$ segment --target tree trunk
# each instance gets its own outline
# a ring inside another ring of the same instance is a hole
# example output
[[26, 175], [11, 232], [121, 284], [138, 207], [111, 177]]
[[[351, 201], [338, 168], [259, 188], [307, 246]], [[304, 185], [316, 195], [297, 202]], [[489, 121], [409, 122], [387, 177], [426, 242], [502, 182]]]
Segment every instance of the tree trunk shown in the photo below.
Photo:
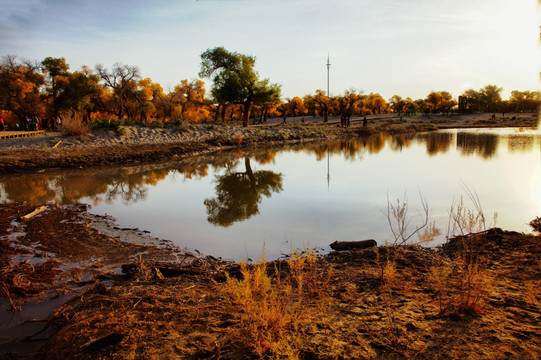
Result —
[[251, 102], [249, 99], [248, 101], [244, 103], [244, 106], [242, 119], [243, 125], [244, 127], [248, 127], [249, 123], [249, 118], [251, 107]]
[[225, 121], [226, 114], [226, 110], [227, 106], [228, 105], [224, 104], [223, 103], [221, 113], [221, 117], [222, 121]]
[[246, 174], [253, 184], [255, 184], [256, 180], [252, 170], [249, 157], [245, 157], [245, 164]]

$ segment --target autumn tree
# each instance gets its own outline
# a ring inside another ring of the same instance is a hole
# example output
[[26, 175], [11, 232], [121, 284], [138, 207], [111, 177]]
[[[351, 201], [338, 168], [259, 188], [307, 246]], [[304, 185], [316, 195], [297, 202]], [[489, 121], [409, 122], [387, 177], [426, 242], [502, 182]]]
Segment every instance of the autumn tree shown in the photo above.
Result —
[[493, 112], [500, 110], [500, 104], [502, 100], [501, 97], [501, 92], [503, 88], [498, 87], [495, 85], [487, 85], [479, 91], [482, 107], [484, 111]]
[[469, 89], [465, 91], [461, 95], [460, 111], [473, 112], [480, 111], [481, 103], [481, 96], [479, 92], [473, 89]]
[[205, 117], [209, 112], [203, 106], [205, 103], [205, 95], [206, 91], [204, 87], [204, 82], [200, 80], [182, 80], [180, 84], [176, 86], [173, 92], [177, 111], [180, 119], [192, 121], [198, 121]]
[[40, 72], [41, 64], [28, 61], [19, 61], [16, 56], [7, 55], [3, 57], [0, 63], [0, 109], [10, 111], [16, 115], [22, 124], [26, 116], [41, 116], [44, 111], [43, 103], [40, 94], [40, 90], [44, 82], [44, 77]]
[[445, 91], [441, 91], [437, 92], [433, 90], [427, 97], [426, 101], [429, 107], [432, 112], [445, 112], [445, 113], [449, 112], [456, 103], [452, 98], [452, 96], [449, 92]]
[[92, 73], [88, 67], [84, 66], [80, 70], [67, 75], [61, 92], [58, 93], [56, 98], [57, 110], [68, 109], [84, 113], [84, 120], [89, 121], [92, 112], [95, 111], [102, 89], [99, 83], [99, 79], [98, 75]]
[[315, 94], [312, 98], [313, 103], [319, 114], [324, 116], [324, 122], [328, 121], [329, 110], [329, 106], [331, 101], [330, 99], [323, 90], [319, 89], [315, 90]]
[[430, 111], [435, 112], [439, 109], [442, 99], [442, 94], [439, 92], [432, 91], [427, 97], [427, 102], [430, 106]]
[[135, 82], [140, 79], [139, 70], [136, 66], [123, 65], [119, 63], [114, 64], [111, 72], [109, 72], [102, 64], [96, 65], [96, 71], [106, 87], [109, 87], [112, 91], [112, 100], [114, 109], [109, 110], [120, 119], [124, 116], [126, 109], [125, 105], [128, 99], [128, 94], [131, 88], [132, 90]]
[[243, 106], [242, 121], [244, 126], [248, 126], [251, 108], [253, 104], [261, 104], [274, 101], [279, 100], [281, 94], [280, 85], [276, 84], [271, 84], [268, 79], [259, 79], [258, 73], [254, 71], [255, 57], [245, 55], [234, 52], [230, 52], [222, 47], [217, 47], [213, 49], [209, 49], [201, 54], [201, 69], [199, 76], [213, 79], [213, 86], [211, 90], [212, 97], [219, 103], [226, 104], [226, 103], [239, 104]]
[[295, 117], [298, 116], [305, 115], [307, 112], [304, 102], [300, 97], [294, 97], [291, 99], [287, 99], [288, 101], [284, 104], [286, 111], [286, 115]]
[[339, 113], [344, 116], [349, 117], [354, 114], [359, 113], [359, 109], [363, 107], [364, 101], [364, 97], [362, 94], [358, 94], [355, 90], [351, 89], [345, 91], [344, 95], [337, 98]]
[[155, 85], [150, 78], [145, 78], [129, 82], [126, 93], [126, 99], [125, 106], [128, 117], [133, 118], [139, 117], [140, 121], [144, 122], [148, 122], [150, 117], [156, 116], [156, 109], [152, 101], [155, 87]]
[[521, 91], [513, 90], [509, 99], [509, 109], [512, 111], [534, 111], [538, 108], [541, 103], [541, 97], [539, 92], [531, 91]]
[[403, 100], [404, 105], [403, 106], [403, 111], [410, 113], [415, 113], [418, 109], [419, 111], [419, 105], [413, 100], [409, 97], [407, 97], [407, 98]]
[[386, 113], [387, 111], [387, 104], [383, 97], [378, 93], [372, 93], [370, 94], [369, 94], [367, 99], [366, 106], [372, 114], [379, 114]]
[[401, 113], [404, 112], [405, 103], [403, 99], [398, 95], [392, 95], [394, 96], [390, 99], [389, 100], [389, 105], [393, 112], [397, 113]]

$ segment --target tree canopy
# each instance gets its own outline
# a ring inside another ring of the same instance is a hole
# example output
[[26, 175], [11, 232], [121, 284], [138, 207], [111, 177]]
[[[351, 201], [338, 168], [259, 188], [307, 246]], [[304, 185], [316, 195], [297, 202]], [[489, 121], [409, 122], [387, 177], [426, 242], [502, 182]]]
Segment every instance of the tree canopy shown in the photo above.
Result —
[[235, 52], [230, 52], [222, 47], [217, 47], [213, 49], [209, 49], [201, 54], [201, 70], [198, 76], [211, 78], [213, 82], [213, 86], [211, 92], [212, 97], [220, 104], [239, 104], [243, 105], [242, 121], [244, 126], [248, 126], [251, 108], [254, 103], [258, 105], [279, 100], [281, 95], [281, 86], [277, 84], [271, 84], [268, 79], [260, 79], [258, 74], [254, 69], [256, 58]]
[[[432, 91], [424, 98], [414, 100], [395, 95], [387, 101], [378, 93], [365, 94], [361, 91], [347, 90], [342, 95], [330, 96], [322, 90], [303, 96], [295, 96], [281, 101], [281, 86], [261, 78], [255, 70], [256, 57], [229, 51], [220, 46], [201, 53], [200, 76], [212, 80], [209, 93], [205, 88], [205, 83], [200, 79], [183, 79], [166, 89], [148, 77], [143, 77], [136, 66], [117, 63], [108, 69], [102, 65], [86, 67], [73, 71], [63, 57], [47, 57], [41, 61], [20, 59], [12, 55], [2, 56], [0, 60], [0, 114], [6, 121], [9, 129], [29, 117], [55, 117], [76, 112], [82, 114], [83, 120], [102, 119], [128, 119], [149, 123], [154, 121], [173, 122], [193, 122], [217, 120], [230, 121], [241, 120], [246, 127], [252, 117], [254, 122], [265, 122], [267, 117], [298, 116], [323, 116], [325, 123], [331, 115], [359, 116], [394, 112], [407, 114], [448, 112], [456, 109], [457, 102], [448, 91]], [[503, 89], [495, 85], [487, 85], [478, 90], [468, 89], [459, 97], [458, 112], [508, 112], [535, 111], [541, 103], [540, 92], [513, 90], [508, 100], [503, 100], [501, 94]]]

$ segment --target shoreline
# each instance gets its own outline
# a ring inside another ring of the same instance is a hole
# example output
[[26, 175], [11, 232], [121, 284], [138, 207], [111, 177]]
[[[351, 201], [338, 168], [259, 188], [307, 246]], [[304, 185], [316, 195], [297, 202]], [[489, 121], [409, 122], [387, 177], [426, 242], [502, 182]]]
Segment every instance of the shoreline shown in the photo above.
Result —
[[125, 126], [123, 134], [116, 134], [113, 130], [97, 129], [86, 136], [76, 137], [53, 133], [31, 138], [7, 139], [0, 140], [0, 174], [27, 172], [56, 168], [68, 169], [106, 165], [157, 162], [179, 159], [234, 148], [242, 148], [258, 145], [273, 145], [285, 143], [355, 137], [383, 132], [393, 134], [421, 132], [457, 128], [522, 127], [537, 127], [537, 114], [527, 114], [510, 114], [506, 117], [491, 120], [489, 114], [479, 114], [455, 116], [423, 116], [400, 119], [389, 114], [383, 119], [373, 116], [368, 117], [368, 126], [364, 127], [360, 118], [352, 120], [352, 126], [347, 128], [338, 127], [335, 119], [330, 119], [329, 124], [318, 121], [308, 121], [304, 124], [300, 124], [300, 118], [291, 119], [291, 124], [284, 125], [274, 124], [270, 120], [268, 125], [253, 125], [247, 128], [233, 125], [201, 124], [166, 128], [155, 128], [138, 125]]

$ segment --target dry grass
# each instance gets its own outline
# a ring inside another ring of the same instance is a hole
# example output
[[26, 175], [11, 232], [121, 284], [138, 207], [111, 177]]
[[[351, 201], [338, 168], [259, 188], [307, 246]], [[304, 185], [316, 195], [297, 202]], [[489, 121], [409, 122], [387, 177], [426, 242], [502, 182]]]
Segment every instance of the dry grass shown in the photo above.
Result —
[[286, 262], [275, 263], [273, 268], [269, 268], [263, 253], [260, 261], [253, 266], [242, 262], [240, 269], [241, 279], [236, 279], [228, 275], [225, 286], [225, 290], [231, 302], [238, 310], [237, 315], [240, 321], [238, 332], [246, 347], [250, 348], [259, 358], [279, 358], [298, 359], [300, 353], [298, 347], [300, 334], [299, 329], [305, 320], [305, 314], [314, 292], [318, 293], [318, 302], [325, 298], [324, 293], [328, 287], [328, 273], [323, 278], [319, 274], [317, 268], [317, 258], [315, 250], [305, 252], [293, 252]]
[[90, 126], [84, 122], [80, 113], [74, 112], [65, 112], [60, 116], [61, 120], [61, 124], [59, 128], [59, 131], [67, 135], [72, 136], [82, 136], [90, 134]]

